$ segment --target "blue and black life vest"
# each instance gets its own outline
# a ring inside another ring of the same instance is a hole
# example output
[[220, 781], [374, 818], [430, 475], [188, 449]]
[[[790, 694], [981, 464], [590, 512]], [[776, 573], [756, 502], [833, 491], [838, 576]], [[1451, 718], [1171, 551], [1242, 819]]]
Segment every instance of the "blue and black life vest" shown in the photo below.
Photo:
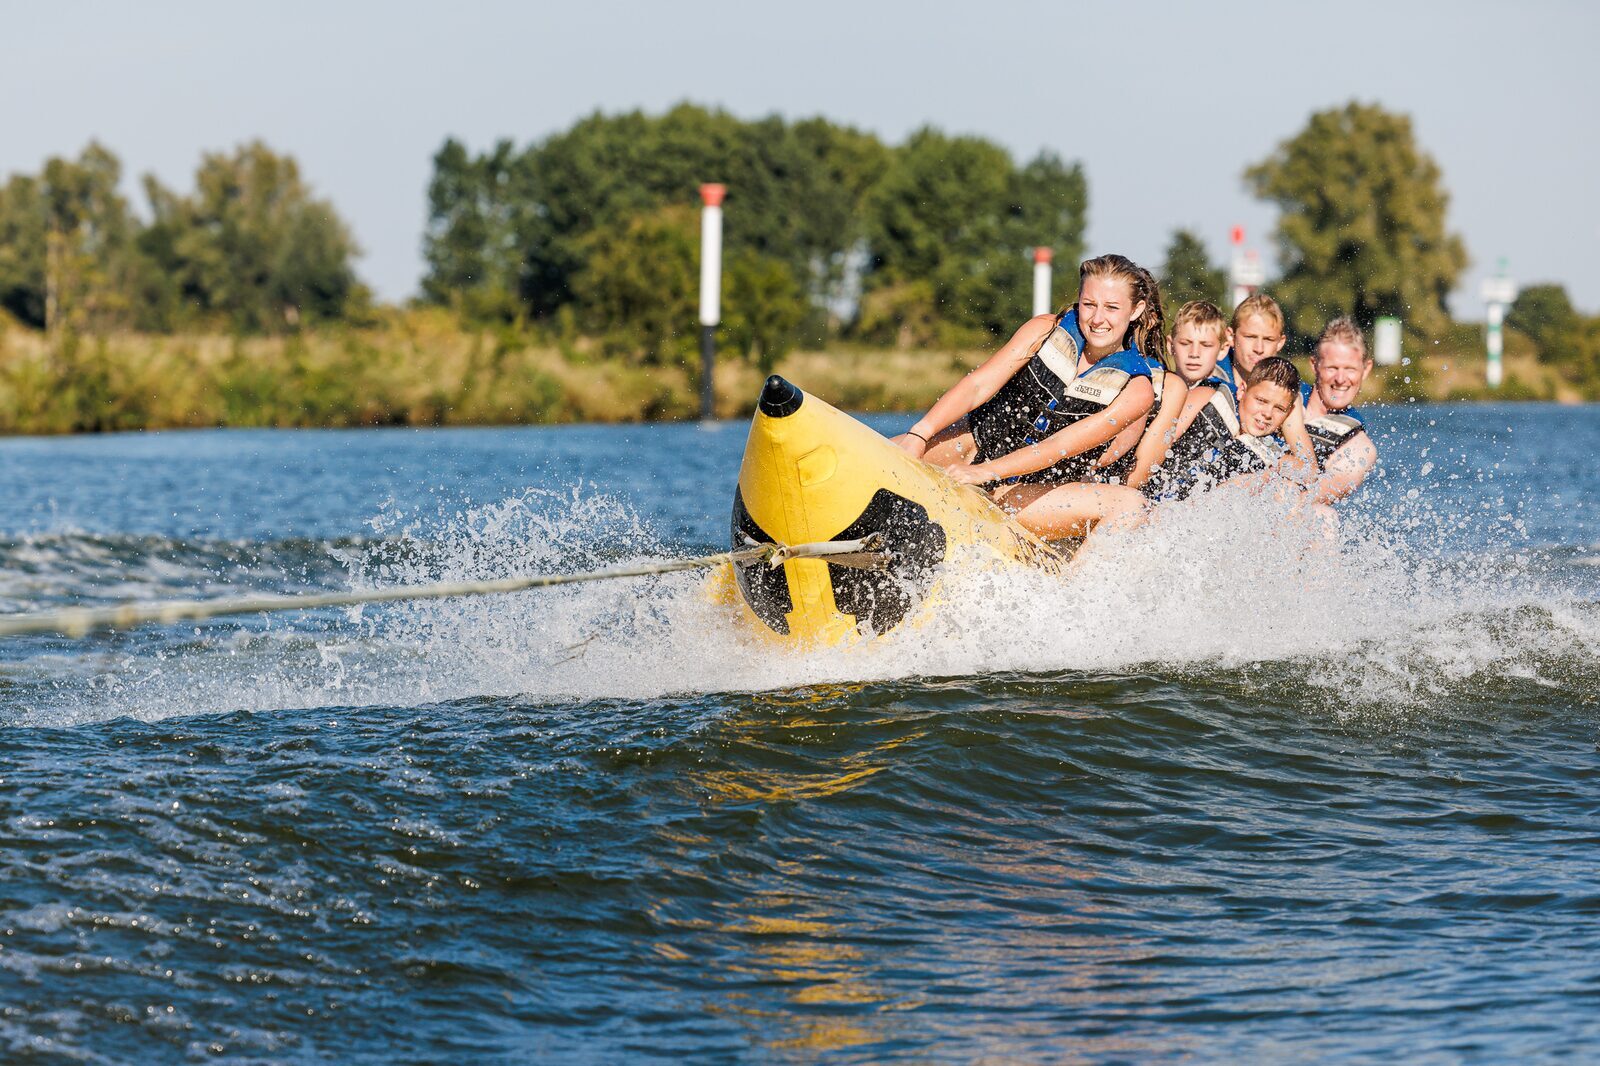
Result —
[[[990, 399], [967, 415], [976, 448], [975, 461], [982, 463], [1037, 443], [1110, 405], [1135, 377], [1153, 378], [1148, 361], [1136, 348], [1125, 349], [1102, 358], [1083, 373], [1077, 374], [1078, 359], [1087, 344], [1078, 324], [1076, 307], [1062, 314], [1031, 357]], [[1046, 468], [1014, 479], [1026, 483], [1057, 483], [1090, 479], [1097, 474], [1096, 463], [1106, 447], [1101, 445], [1075, 456], [1066, 457]]]
[[1168, 499], [1180, 499], [1235, 475], [1267, 469], [1281, 457], [1281, 446], [1274, 440], [1241, 435], [1238, 413], [1236, 389], [1228, 377], [1214, 376], [1196, 384], [1194, 388], [1213, 387], [1213, 394], [1199, 410], [1190, 425], [1169, 449], [1170, 455], [1154, 472], [1143, 488], [1147, 496]]
[[[1332, 454], [1354, 437], [1365, 432], [1364, 419], [1357, 408], [1351, 407], [1340, 411], [1329, 411], [1314, 419], [1307, 416], [1305, 426], [1312, 443], [1319, 469], [1323, 468]], [[1303, 404], [1308, 404], [1314, 391], [1310, 383], [1301, 383], [1301, 397]]]
[[[1136, 455], [1143, 436], [1141, 432], [1141, 438], [1110, 464], [1102, 468], [1093, 476], [1093, 480], [1113, 484], [1124, 484], [1133, 472], [1136, 461]], [[1167, 373], [1166, 367], [1159, 357], [1142, 353], [1148, 367], [1154, 394], [1153, 402], [1144, 420], [1144, 431], [1148, 432], [1161, 407]]]
[[1231, 346], [1218, 361], [1211, 376], [1225, 382], [1236, 394], [1239, 384], [1233, 360], [1233, 350]]

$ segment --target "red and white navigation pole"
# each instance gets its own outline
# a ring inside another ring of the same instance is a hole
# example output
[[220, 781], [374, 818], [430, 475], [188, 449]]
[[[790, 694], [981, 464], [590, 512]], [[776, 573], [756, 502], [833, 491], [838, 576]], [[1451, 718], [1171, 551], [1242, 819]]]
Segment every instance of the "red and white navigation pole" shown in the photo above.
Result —
[[1049, 313], [1053, 308], [1051, 298], [1053, 249], [1046, 247], [1034, 247], [1033, 252], [1034, 271], [1033, 282], [1033, 312], [1035, 316]]
[[1230, 309], [1235, 308], [1258, 289], [1265, 282], [1265, 270], [1255, 252], [1245, 250], [1244, 245], [1245, 230], [1242, 226], [1235, 225], [1231, 232], [1232, 255], [1230, 265]]
[[701, 368], [701, 420], [711, 420], [714, 416], [714, 384], [715, 332], [720, 320], [720, 297], [722, 254], [722, 203], [726, 190], [724, 184], [708, 183], [699, 187], [704, 206], [702, 215], [701, 270], [699, 305]]

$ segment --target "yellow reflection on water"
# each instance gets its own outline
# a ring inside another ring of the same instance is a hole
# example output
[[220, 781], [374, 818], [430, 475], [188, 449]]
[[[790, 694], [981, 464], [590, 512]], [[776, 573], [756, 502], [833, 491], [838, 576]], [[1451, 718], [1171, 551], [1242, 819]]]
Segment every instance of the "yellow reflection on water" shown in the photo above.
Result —
[[[780, 891], [759, 891], [745, 898], [722, 930], [747, 942], [748, 949], [728, 971], [761, 984], [779, 984], [795, 1011], [742, 1005], [743, 995], [729, 996], [728, 1011], [765, 1023], [753, 1034], [763, 1046], [774, 1049], [838, 1050], [884, 1039], [875, 1009], [886, 1009], [892, 998], [868, 982], [860, 949], [837, 940], [837, 931], [813, 898], [796, 897]], [[848, 1007], [848, 1013], [816, 1013], [830, 1007]], [[803, 909], [804, 916], [792, 916], [795, 909]]]

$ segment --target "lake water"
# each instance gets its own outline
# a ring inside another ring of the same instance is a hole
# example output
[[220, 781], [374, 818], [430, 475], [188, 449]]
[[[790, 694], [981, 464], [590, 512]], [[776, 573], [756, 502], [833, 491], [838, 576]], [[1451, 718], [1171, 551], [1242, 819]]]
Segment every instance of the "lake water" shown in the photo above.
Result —
[[[1384, 470], [1349, 506], [1336, 543], [1264, 503], [1205, 497], [1086, 550], [1069, 576], [952, 574], [947, 614], [862, 652], [773, 658], [683, 575], [486, 598], [0, 641], [0, 1050], [6, 1061], [819, 1061], [1520, 1061], [1593, 1056], [1600, 1035], [1600, 409], [1486, 405], [1372, 410]], [[225, 431], [0, 441], [0, 610], [561, 571], [724, 548], [744, 425], [342, 432]]]

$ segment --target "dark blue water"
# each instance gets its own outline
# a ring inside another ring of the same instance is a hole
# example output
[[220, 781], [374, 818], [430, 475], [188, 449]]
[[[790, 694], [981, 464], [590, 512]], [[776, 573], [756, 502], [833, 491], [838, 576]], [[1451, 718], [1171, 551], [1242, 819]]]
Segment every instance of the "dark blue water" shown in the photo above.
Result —
[[[160, 627], [87, 639], [11, 638], [0, 647], [0, 1056], [9, 1061], [717, 1061], [1584, 1060], [1600, 1036], [1600, 478], [1600, 412], [1592, 408], [1434, 406], [1375, 411], [1383, 467], [1330, 538], [1268, 502], [1204, 498], [1085, 551], [1069, 576], [950, 574], [948, 618], [859, 651], [775, 659], [686, 575], [477, 600]], [[0, 609], [566, 570], [723, 547], [742, 425], [403, 432], [219, 432], [0, 442]]]

